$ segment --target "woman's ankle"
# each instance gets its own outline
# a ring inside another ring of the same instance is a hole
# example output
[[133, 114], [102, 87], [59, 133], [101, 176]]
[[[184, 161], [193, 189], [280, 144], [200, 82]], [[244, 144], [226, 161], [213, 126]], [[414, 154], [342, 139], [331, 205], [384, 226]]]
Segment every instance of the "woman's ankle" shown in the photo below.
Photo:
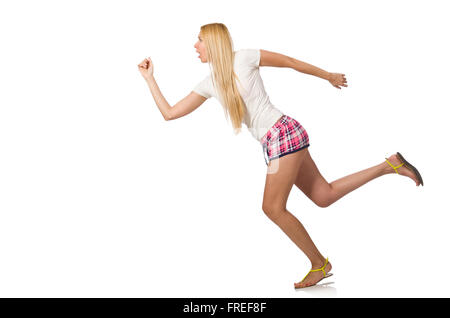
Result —
[[384, 174], [388, 174], [395, 173], [395, 172], [391, 166], [386, 162], [388, 161], [385, 161], [380, 164], [380, 165], [382, 172], [383, 176]]
[[310, 259], [311, 265], [312, 268], [315, 269], [323, 267], [326, 261], [326, 257], [325, 259], [322, 255], [321, 257], [318, 257], [313, 260]]

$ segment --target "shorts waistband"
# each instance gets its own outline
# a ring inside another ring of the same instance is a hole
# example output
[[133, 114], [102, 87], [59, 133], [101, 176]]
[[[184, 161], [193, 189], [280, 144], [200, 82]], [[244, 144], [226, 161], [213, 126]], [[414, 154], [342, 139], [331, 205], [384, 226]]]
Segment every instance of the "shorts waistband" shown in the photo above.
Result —
[[261, 145], [265, 140], [269, 131], [278, 124], [286, 120], [289, 116], [288, 115], [284, 115], [280, 117], [268, 130], [260, 140]]

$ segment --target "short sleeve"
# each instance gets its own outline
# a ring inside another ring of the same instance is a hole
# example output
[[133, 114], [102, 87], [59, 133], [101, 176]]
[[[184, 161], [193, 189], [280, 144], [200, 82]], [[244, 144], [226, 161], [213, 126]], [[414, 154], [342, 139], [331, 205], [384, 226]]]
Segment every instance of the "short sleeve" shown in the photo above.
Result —
[[206, 98], [210, 98], [212, 96], [210, 90], [210, 86], [211, 76], [209, 75], [206, 77], [194, 87], [193, 91], [202, 96]]
[[246, 63], [247, 64], [252, 67], [255, 68], [259, 68], [260, 60], [260, 50], [258, 49], [246, 49], [242, 50], [244, 54], [244, 59]]

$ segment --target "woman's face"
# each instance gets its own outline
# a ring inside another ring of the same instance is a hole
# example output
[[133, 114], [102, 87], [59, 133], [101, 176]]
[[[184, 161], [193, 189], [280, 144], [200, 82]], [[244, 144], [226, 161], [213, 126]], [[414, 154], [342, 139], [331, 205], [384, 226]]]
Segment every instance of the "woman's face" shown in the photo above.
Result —
[[199, 57], [202, 63], [206, 63], [207, 61], [207, 57], [205, 43], [204, 45], [203, 39], [199, 33], [198, 38], [198, 40], [196, 44], [193, 46], [196, 48], [196, 52], [199, 53]]

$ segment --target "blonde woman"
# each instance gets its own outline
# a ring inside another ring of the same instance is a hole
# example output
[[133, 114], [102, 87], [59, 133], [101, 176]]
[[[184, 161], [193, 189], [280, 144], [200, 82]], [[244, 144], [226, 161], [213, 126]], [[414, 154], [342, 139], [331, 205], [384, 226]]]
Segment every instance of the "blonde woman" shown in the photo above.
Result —
[[233, 51], [232, 39], [226, 26], [220, 23], [202, 25], [197, 41], [194, 46], [202, 63], [209, 63], [211, 72], [206, 78], [196, 85], [192, 92], [173, 106], [169, 105], [160, 90], [153, 76], [153, 64], [150, 58], [144, 59], [137, 67], [145, 79], [156, 103], [165, 120], [174, 120], [190, 113], [199, 107], [210, 97], [214, 97], [221, 103], [227, 116], [231, 120], [235, 133], [240, 132], [242, 121], [247, 126], [252, 135], [262, 146], [267, 168], [262, 210], [304, 253], [311, 262], [311, 271], [299, 282], [294, 284], [295, 289], [314, 285], [324, 278], [331, 276], [332, 264], [319, 251], [303, 226], [297, 218], [286, 209], [287, 200], [293, 185], [297, 186], [301, 191], [319, 207], [327, 207], [355, 189], [380, 176], [394, 172], [410, 178], [418, 185], [423, 183], [420, 173], [398, 153], [392, 155], [384, 161], [374, 166], [339, 179], [330, 183], [326, 181], [319, 171], [308, 151], [309, 139], [307, 132], [300, 123], [293, 118], [284, 114], [271, 103], [265, 91], [259, 71], [260, 66], [286, 67], [327, 80], [336, 88], [347, 87], [347, 81], [344, 74], [330, 73], [312, 65], [284, 55], [264, 50], [248, 49]]

